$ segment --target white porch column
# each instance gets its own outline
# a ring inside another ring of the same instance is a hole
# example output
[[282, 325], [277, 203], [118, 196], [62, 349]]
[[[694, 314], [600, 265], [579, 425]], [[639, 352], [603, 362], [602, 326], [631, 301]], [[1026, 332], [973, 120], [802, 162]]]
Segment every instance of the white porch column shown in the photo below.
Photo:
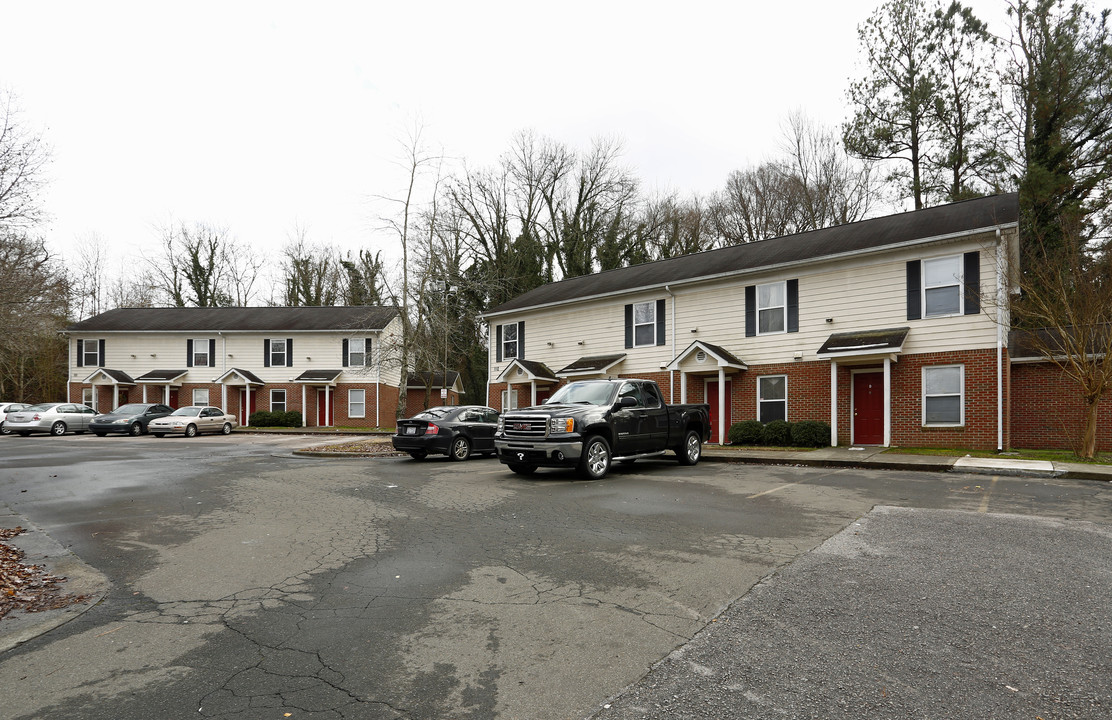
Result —
[[687, 374], [681, 370], [680, 372], [681, 384], [681, 397], [680, 404], [687, 404]]
[[537, 406], [536, 392], [537, 390], [536, 381], [535, 379], [531, 381], [531, 401], [530, 406]]
[[331, 390], [330, 386], [325, 385], [325, 426], [331, 426], [335, 423], [331, 415], [333, 414], [331, 405], [332, 401]]
[[163, 392], [163, 404], [169, 405], [170, 399], [169, 400], [170, 388], [170, 384], [165, 384]]
[[303, 427], [307, 427], [307, 418], [306, 395], [306, 386], [303, 382], [302, 387], [302, 407], [303, 423]]
[[838, 445], [838, 422], [837, 373], [837, 362], [831, 359], [831, 377], [830, 384], [831, 406], [831, 418], [830, 422], [831, 428], [831, 446], [834, 447]]
[[891, 446], [891, 361], [890, 357], [885, 357], [883, 368], [884, 398], [884, 436], [883, 443], [885, 447]]
[[119, 406], [119, 385], [114, 383], [113, 388], [113, 410]]
[[221, 409], [226, 412], [228, 406], [227, 397], [227, 383], [223, 382], [221, 385]]
[[725, 414], [726, 398], [725, 368], [720, 366], [718, 372], [718, 389], [719, 393], [718, 404], [718, 428], [719, 444], [724, 446], [726, 437], [726, 418]]
[[147, 385], [143, 383], [142, 388], [142, 402], [145, 403], [147, 402]]

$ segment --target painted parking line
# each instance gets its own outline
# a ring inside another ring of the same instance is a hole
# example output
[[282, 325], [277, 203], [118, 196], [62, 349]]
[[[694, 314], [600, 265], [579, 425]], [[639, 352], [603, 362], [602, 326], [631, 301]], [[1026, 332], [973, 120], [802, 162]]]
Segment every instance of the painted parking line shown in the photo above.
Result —
[[808, 481], [799, 481], [785, 484], [757, 493], [747, 496], [747, 499], [752, 499], [771, 494], [788, 488], [806, 483]]
[[989, 485], [985, 491], [978, 512], [983, 514], [987, 512], [991, 495], [999, 478], [998, 476], [993, 476]]

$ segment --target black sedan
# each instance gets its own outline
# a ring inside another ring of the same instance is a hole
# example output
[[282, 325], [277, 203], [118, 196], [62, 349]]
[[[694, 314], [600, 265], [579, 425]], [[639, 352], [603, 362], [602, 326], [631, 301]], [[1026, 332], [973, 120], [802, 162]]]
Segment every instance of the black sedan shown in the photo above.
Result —
[[498, 411], [485, 406], [443, 406], [430, 408], [409, 419], [398, 422], [397, 432], [392, 438], [393, 447], [397, 450], [407, 452], [415, 459], [423, 459], [430, 454], [446, 454], [451, 460], [460, 461], [468, 459], [473, 452], [492, 456], [495, 451], [493, 438], [499, 415]]
[[147, 433], [150, 421], [158, 418], [165, 417], [173, 413], [173, 409], [163, 404], [143, 404], [122, 405], [109, 413], [100, 414], [93, 418], [89, 425], [89, 430], [99, 437], [103, 437], [109, 433], [124, 433], [135, 436]]

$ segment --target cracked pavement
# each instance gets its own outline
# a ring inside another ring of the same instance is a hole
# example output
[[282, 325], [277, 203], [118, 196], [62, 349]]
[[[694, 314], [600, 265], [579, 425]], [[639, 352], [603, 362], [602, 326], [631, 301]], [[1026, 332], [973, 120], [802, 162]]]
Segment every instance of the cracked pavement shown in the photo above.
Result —
[[703, 464], [689, 470], [670, 462], [639, 463], [592, 484], [557, 471], [520, 479], [493, 461], [344, 460], [288, 457], [298, 438], [241, 435], [228, 438], [6, 438], [0, 441], [0, 498], [111, 580], [106, 599], [76, 619], [0, 655], [5, 718], [173, 718], [568, 718], [588, 716], [711, 623], [757, 583], [837, 534], [877, 504], [1049, 515], [1107, 523], [1111, 518], [1104, 485], [1011, 479], [989, 485], [962, 476]]

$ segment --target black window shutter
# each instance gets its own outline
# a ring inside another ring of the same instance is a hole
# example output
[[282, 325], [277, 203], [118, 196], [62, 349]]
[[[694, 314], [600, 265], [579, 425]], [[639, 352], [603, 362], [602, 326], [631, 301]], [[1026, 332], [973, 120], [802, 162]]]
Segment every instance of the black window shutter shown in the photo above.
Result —
[[209, 367], [218, 367], [215, 361], [216, 345], [216, 339], [209, 339]]
[[627, 304], [624, 306], [625, 322], [625, 348], [629, 349], [633, 347], [634, 334], [633, 331], [633, 304]]
[[372, 338], [365, 338], [364, 343], [364, 363], [363, 361], [364, 366], [370, 365], [370, 358], [372, 357], [373, 347], [373, 342]]
[[786, 282], [787, 298], [787, 332], [798, 332], [798, 317], [799, 313], [798, 306], [798, 279], [791, 279]]
[[194, 341], [191, 339], [187, 339], [187, 367], [193, 367], [193, 356], [194, 358], [193, 347]]
[[525, 350], [525, 324], [523, 320], [518, 323], [518, 336], [517, 359], [525, 359], [524, 348]]
[[77, 339], [76, 343], [77, 345], [77, 367], [84, 367], [84, 360], [83, 356], [84, 348], [84, 339]]
[[980, 313], [980, 264], [979, 251], [972, 251], [964, 254], [964, 315], [976, 314]]
[[914, 320], [921, 319], [922, 315], [921, 306], [921, 263], [919, 260], [907, 261], [906, 275], [907, 281], [907, 320]]
[[349, 367], [349, 340], [345, 338], [342, 341], [342, 367]]
[[666, 303], [665, 299], [661, 299], [656, 302], [656, 345], [660, 346], [665, 345], [666, 341], [665, 337], [666, 333], [665, 315]]
[[502, 354], [502, 326], [497, 324], [496, 335], [496, 361], [500, 363], [503, 359]]
[[745, 337], [752, 337], [756, 335], [757, 324], [756, 295], [756, 286], [745, 286]]
[[286, 367], [293, 367], [293, 338], [287, 338], [286, 343]]
[[270, 345], [271, 341], [268, 339], [264, 339], [264, 367], [270, 367], [270, 352], [271, 350]]
[[105, 350], [106, 342], [103, 338], [98, 341], [98, 352], [99, 366], [104, 368], [105, 364]]

